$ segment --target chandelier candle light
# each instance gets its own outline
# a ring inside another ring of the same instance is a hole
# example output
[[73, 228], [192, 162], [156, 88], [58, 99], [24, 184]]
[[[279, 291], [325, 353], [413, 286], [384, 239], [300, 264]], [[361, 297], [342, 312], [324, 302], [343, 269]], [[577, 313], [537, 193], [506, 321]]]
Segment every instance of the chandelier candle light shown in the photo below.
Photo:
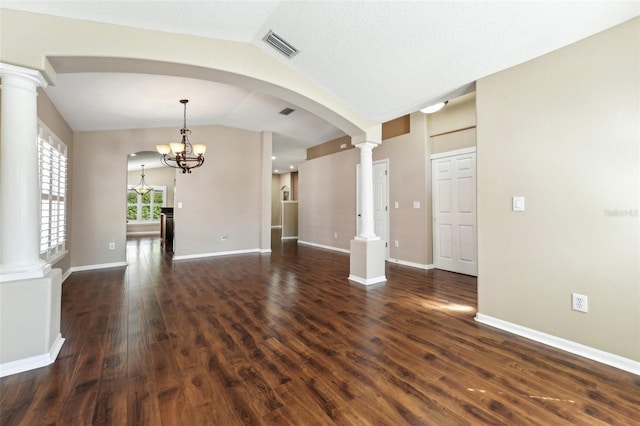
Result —
[[144, 165], [141, 165], [142, 170], [141, 175], [141, 181], [136, 185], [131, 187], [130, 189], [141, 195], [147, 194], [148, 193], [153, 190], [153, 188], [147, 184], [145, 180]]
[[204, 163], [204, 155], [206, 151], [206, 145], [202, 144], [196, 144], [192, 145], [187, 136], [192, 133], [186, 126], [186, 109], [187, 99], [183, 99], [178, 101], [184, 105], [184, 122], [183, 127], [180, 131], [182, 138], [181, 142], [168, 144], [156, 145], [157, 151], [162, 155], [161, 160], [167, 166], [181, 169], [182, 173], [191, 173], [191, 169], [199, 167]]

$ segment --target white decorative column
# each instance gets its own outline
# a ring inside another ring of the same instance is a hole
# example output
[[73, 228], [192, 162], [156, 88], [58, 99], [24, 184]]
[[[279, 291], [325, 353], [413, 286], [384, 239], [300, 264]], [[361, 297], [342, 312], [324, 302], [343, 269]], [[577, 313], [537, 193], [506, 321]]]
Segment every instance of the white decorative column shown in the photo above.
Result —
[[350, 242], [350, 272], [349, 279], [365, 285], [375, 284], [386, 281], [385, 270], [385, 243], [375, 233], [374, 221], [373, 176], [373, 166], [372, 151], [379, 143], [365, 141], [354, 145], [360, 149], [360, 198], [359, 203], [361, 210], [361, 218], [362, 222], [360, 233]]
[[44, 277], [52, 267], [39, 259], [39, 237], [40, 229], [39, 210], [39, 183], [37, 135], [37, 87], [46, 87], [47, 83], [39, 72], [32, 70], [0, 63], [1, 94], [0, 137], [0, 282], [29, 278]]
[[0, 130], [0, 377], [45, 366], [55, 361], [64, 341], [60, 333], [61, 303], [61, 271], [40, 260], [39, 252], [40, 224], [38, 152], [37, 139], [37, 87], [46, 87], [46, 82], [39, 71], [14, 66], [0, 63], [0, 99], [1, 105]]
[[374, 240], [381, 239], [375, 234], [374, 225], [374, 211], [373, 188], [373, 180], [372, 151], [377, 145], [370, 142], [364, 142], [356, 145], [360, 151], [360, 181], [361, 185], [360, 189], [361, 223], [361, 232], [354, 238], [358, 240]]

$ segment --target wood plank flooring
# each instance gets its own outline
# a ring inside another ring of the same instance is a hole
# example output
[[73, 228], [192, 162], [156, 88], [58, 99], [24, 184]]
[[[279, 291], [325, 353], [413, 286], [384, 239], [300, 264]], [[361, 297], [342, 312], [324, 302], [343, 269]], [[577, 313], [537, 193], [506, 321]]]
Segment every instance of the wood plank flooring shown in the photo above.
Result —
[[253, 254], [174, 262], [163, 253], [158, 239], [140, 238], [128, 240], [128, 267], [75, 273], [63, 285], [62, 334], [67, 339], [54, 365], [0, 379], [0, 425], [16, 425], [464, 425], [497, 424], [520, 425], [631, 425], [640, 422], [640, 377], [541, 345], [474, 322], [477, 282], [471, 277], [433, 270], [427, 271], [396, 265], [387, 265], [387, 284], [365, 287], [348, 281], [349, 255], [275, 240], [272, 255]]

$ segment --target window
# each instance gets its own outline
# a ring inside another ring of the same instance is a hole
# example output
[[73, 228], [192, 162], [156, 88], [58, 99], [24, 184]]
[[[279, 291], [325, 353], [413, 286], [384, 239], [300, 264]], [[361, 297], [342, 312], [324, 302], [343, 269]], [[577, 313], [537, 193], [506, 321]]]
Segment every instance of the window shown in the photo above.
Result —
[[153, 186], [153, 191], [143, 195], [137, 193], [131, 189], [127, 187], [127, 222], [135, 224], [154, 223], [159, 223], [161, 214], [161, 207], [165, 206], [166, 192], [166, 186]]
[[38, 145], [40, 192], [40, 257], [46, 261], [51, 261], [56, 256], [65, 253], [66, 233], [66, 203], [67, 181], [67, 146], [40, 122], [38, 132]]

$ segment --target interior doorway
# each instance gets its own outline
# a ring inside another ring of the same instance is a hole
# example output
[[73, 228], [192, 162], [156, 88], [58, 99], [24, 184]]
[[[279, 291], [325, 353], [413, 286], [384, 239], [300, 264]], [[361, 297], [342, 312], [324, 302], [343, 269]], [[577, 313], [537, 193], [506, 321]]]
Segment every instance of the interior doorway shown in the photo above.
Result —
[[[161, 246], [171, 254], [173, 250], [173, 206], [174, 202], [176, 169], [166, 166], [162, 163], [160, 154], [154, 151], [142, 151], [127, 155], [126, 218], [126, 237], [127, 241], [131, 239], [138, 242], [149, 239], [157, 239]], [[166, 238], [170, 229], [171, 238]], [[169, 217], [169, 222], [165, 219]]]
[[433, 210], [433, 238], [434, 268], [477, 276], [476, 182], [476, 152], [474, 147], [440, 154], [431, 155]]

